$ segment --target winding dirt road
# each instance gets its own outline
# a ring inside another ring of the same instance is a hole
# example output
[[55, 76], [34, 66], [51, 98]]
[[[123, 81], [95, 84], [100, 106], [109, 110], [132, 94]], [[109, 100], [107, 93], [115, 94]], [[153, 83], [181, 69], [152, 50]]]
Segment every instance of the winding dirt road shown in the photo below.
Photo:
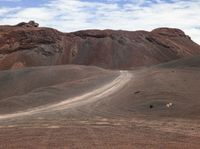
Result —
[[13, 114], [10, 114], [0, 115], [0, 120], [6, 119], [19, 117], [23, 116], [27, 116], [44, 112], [46, 112], [62, 110], [73, 107], [83, 105], [89, 103], [94, 102], [101, 99], [106, 97], [110, 95], [124, 87], [132, 78], [132, 74], [127, 71], [120, 71], [120, 75], [112, 81], [101, 87], [92, 91], [79, 96], [68, 99], [65, 100], [56, 104], [42, 106], [35, 108], [29, 109], [25, 111], [18, 112]]

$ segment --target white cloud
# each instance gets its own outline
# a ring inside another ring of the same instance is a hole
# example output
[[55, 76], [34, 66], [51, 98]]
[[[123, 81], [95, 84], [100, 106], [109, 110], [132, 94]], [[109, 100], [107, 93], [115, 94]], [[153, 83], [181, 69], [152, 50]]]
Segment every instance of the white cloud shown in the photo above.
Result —
[[[179, 0], [173, 0], [173, 3], [168, 3], [162, 0], [154, 0], [155, 4], [150, 0], [107, 0], [107, 3], [100, 1], [96, 2], [92, 1], [70, 0], [50, 0], [49, 3], [39, 7], [25, 8], [18, 9], [14, 11], [15, 13], [7, 8], [0, 9], [0, 14], [3, 12], [3, 15], [0, 15], [0, 19], [0, 24], [15, 24], [19, 22], [24, 21], [34, 20], [40, 23], [40, 25], [45, 26], [53, 27], [66, 32], [79, 30], [96, 28], [99, 29], [109, 29], [140, 30], [151, 30], [158, 27], [172, 27], [179, 28], [183, 30], [189, 35], [197, 42], [200, 43], [200, 30], [199, 26], [200, 18], [199, 16], [200, 12], [200, 1], [198, 0], [187, 1]], [[123, 5], [119, 5], [116, 1], [127, 1]]]
[[15, 8], [12, 8], [0, 7], [0, 20], [2, 16], [3, 17], [8, 17], [6, 16], [9, 12], [10, 13], [14, 12], [20, 9], [19, 7]]

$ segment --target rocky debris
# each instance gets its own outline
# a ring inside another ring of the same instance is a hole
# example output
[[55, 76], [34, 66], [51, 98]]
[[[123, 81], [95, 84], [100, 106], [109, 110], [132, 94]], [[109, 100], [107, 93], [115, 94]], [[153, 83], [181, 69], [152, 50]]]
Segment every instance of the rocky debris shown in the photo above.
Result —
[[200, 46], [192, 41], [184, 32], [178, 29], [168, 28], [162, 28], [156, 29], [151, 32], [143, 31], [124, 31], [120, 30], [116, 31], [112, 30], [88, 30], [69, 33], [62, 33], [54, 29], [38, 27], [40, 25], [32, 20], [27, 23], [22, 22], [15, 26], [0, 26], [0, 70], [22, 67], [53, 65], [71, 64], [92, 65], [110, 69], [131, 69], [134, 67], [146, 66], [158, 64], [182, 58], [200, 54]]
[[170, 102], [171, 103], [166, 104], [166, 107], [169, 108], [174, 104]]
[[155, 107], [152, 105], [149, 106], [150, 110], [151, 109]]
[[32, 21], [27, 22], [29, 23], [22, 22], [14, 26], [19, 27], [39, 27], [39, 24], [34, 21], [30, 20]]
[[134, 93], [134, 94], [138, 94], [142, 91], [137, 91], [135, 92]]

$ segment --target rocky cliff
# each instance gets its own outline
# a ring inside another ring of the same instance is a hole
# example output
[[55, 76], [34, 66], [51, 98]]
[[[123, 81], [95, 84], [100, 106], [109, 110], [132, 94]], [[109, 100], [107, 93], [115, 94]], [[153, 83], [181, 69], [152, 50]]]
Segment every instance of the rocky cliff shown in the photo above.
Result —
[[70, 64], [93, 65], [110, 69], [127, 69], [140, 66], [147, 66], [166, 62], [184, 57], [188, 57], [200, 54], [200, 46], [192, 41], [191, 38], [182, 31], [178, 29], [168, 28], [159, 28], [150, 32], [144, 31], [124, 31], [120, 30], [116, 31], [112, 30], [88, 30], [69, 33], [63, 33], [51, 28], [38, 27], [37, 23], [31, 21], [28, 23], [20, 23], [14, 26], [0, 26], [0, 70], [26, 67], [33, 66], [59, 65], [66, 64]]

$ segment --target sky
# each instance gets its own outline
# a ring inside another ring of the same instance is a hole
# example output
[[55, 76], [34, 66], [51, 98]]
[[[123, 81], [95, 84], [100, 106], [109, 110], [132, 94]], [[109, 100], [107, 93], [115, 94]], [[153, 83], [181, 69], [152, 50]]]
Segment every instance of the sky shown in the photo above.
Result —
[[50, 27], [55, 28], [61, 31], [66, 32], [70, 32], [79, 30], [90, 29], [104, 29], [127, 30], [133, 31], [136, 30], [145, 30], [150, 31], [156, 28], [161, 27], [169, 27], [182, 29], [187, 35], [191, 36], [194, 41], [200, 44], [200, 0], [0, 0], [0, 24], [8, 24], [12, 25], [21, 22], [27, 22], [30, 20], [34, 20], [42, 26]]

